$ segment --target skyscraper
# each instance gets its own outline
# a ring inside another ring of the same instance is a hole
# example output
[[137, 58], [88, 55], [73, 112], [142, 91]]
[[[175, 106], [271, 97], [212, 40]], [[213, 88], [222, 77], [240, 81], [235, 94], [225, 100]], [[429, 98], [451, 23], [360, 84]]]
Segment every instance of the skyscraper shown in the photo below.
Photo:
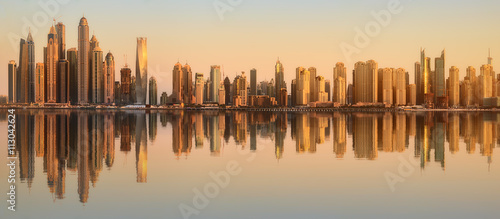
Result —
[[254, 68], [250, 70], [250, 95], [257, 95], [257, 70]]
[[422, 90], [423, 87], [420, 85], [424, 85], [422, 83], [421, 66], [420, 62], [416, 62], [414, 66], [414, 79], [416, 87], [416, 104], [420, 104], [419, 105], [423, 104], [424, 100], [424, 96]]
[[393, 81], [393, 73], [394, 75], [393, 69], [389, 68], [386, 68], [382, 69], [382, 68], [378, 70], [378, 102], [389, 104], [391, 105], [394, 104]]
[[[277, 94], [281, 93], [280, 92], [281, 88], [285, 88], [286, 90], [286, 83], [284, 79], [284, 68], [282, 64], [279, 59], [278, 59], [275, 66], [275, 89], [274, 93]], [[277, 95], [276, 100], [279, 106], [280, 105], [281, 105], [282, 100], [281, 99], [279, 96], [281, 95]]]
[[323, 76], [317, 76], [315, 80], [314, 95], [315, 100], [319, 102], [327, 102], [328, 100], [327, 94], [325, 90], [325, 80]]
[[90, 51], [89, 32], [89, 28], [86, 17], [82, 17], [79, 24], [78, 31], [78, 59], [77, 57], [78, 65], [78, 81], [77, 79], [78, 87], [78, 104], [87, 104], [89, 101], [88, 95], [89, 93], [89, 61]]
[[[242, 72], [242, 74], [237, 76], [234, 80], [233, 85], [234, 95], [235, 99], [237, 97], [241, 98], [241, 100], [240, 105], [243, 106], [247, 106], [248, 93], [247, 88], [247, 82], [245, 72]], [[239, 106], [238, 104], [234, 103], [235, 104], [238, 106]]]
[[[430, 58], [426, 57], [425, 54], [425, 48], [423, 51], [421, 48], [421, 52], [420, 73], [420, 84], [421, 85], [417, 84], [417, 98], [421, 97], [422, 99], [422, 103], [426, 103], [427, 104], [433, 101], [432, 97], [431, 82], [430, 62]], [[419, 99], [418, 98], [417, 101], [417, 105], [419, 101]]]
[[327, 101], [331, 101], [331, 81], [329, 80], [325, 80], [325, 91], [327, 95]]
[[147, 85], [148, 81], [147, 68], [147, 38], [141, 37], [137, 38], [136, 62], [136, 103], [141, 105], [145, 105], [146, 103]]
[[[336, 102], [341, 103], [339, 104], [344, 105], [346, 96], [345, 97], [346, 91], [346, 68], [342, 62], [338, 62], [334, 68], [333, 71], [334, 88], [333, 95], [333, 101]], [[338, 79], [338, 78], [342, 78], [343, 79]], [[339, 84], [342, 83], [344, 84]]]
[[78, 74], [78, 54], [76, 48], [72, 48], [67, 50], [67, 59], [69, 63], [69, 100], [71, 104], [78, 104]]
[[296, 70], [296, 98], [297, 98], [295, 103], [300, 106], [307, 105], [310, 101], [310, 72], [304, 68], [299, 66]]
[[393, 70], [393, 90], [394, 94], [393, 99], [395, 107], [396, 106], [406, 105], [407, 103], [406, 96], [406, 73], [405, 69], [401, 68], [399, 68]]
[[333, 100], [334, 102], [338, 102], [341, 105], [345, 105], [346, 103], [346, 83], [344, 78], [342, 77], [337, 77], [334, 81], [334, 93]]
[[232, 101], [231, 90], [231, 83], [229, 78], [227, 76], [224, 80], [225, 97], [225, 101], [226, 105], [228, 105], [232, 102], [231, 99]]
[[58, 49], [59, 59], [66, 59], [65, 54], [66, 56], [66, 52], [65, 35], [65, 25], [61, 22], [60, 22], [56, 24], [55, 28], [57, 33], [58, 39]]
[[309, 67], [308, 70], [310, 74], [310, 82], [309, 80], [310, 86], [310, 93], [309, 102], [315, 102], [317, 101], [316, 96], [317, 98], [317, 94], [315, 93], [316, 89], [316, 85], [317, 69], [314, 67]]
[[36, 83], [35, 102], [39, 104], [43, 104], [45, 100], [45, 96], [44, 98], [45, 92], [45, 78], [44, 80], [45, 74], [45, 68], [44, 63], [37, 63], [36, 66], [36, 77], [35, 81]]
[[34, 98], [35, 89], [34, 85], [35, 69], [35, 53], [34, 42], [30, 31], [26, 40], [22, 39], [20, 41], [20, 47], [19, 60], [17, 72], [16, 77], [16, 98], [17, 98], [16, 102], [21, 103], [30, 103], [34, 102], [35, 96]]
[[157, 102], [158, 91], [157, 90], [157, 82], [154, 76], [152, 76], [149, 80], [149, 104], [151, 105], [155, 105], [159, 104]]
[[183, 103], [185, 104], [189, 104], [193, 103], [191, 102], [193, 94], [193, 89], [192, 74], [191, 67], [187, 64], [183, 66], [182, 71], [183, 75], [182, 79], [182, 83], [183, 87], [182, 86], [183, 92], [182, 91], [183, 96]]
[[452, 66], [449, 71], [449, 78], [448, 83], [449, 81], [449, 106], [459, 106], [460, 102], [460, 98], [459, 75], [459, 70], [457, 67], [453, 66]]
[[58, 67], [57, 72], [58, 70], [57, 79], [57, 102], [60, 103], [68, 103], [69, 101], [68, 95], [69, 93], [69, 63], [68, 61], [64, 59], [60, 59], [58, 63]]
[[46, 81], [47, 86], [46, 88], [47, 92], [46, 101], [48, 103], [57, 103], [57, 70], [59, 57], [58, 54], [59, 50], [58, 43], [58, 37], [56, 32], [54, 26], [52, 26], [48, 35], [47, 50], [47, 57], [46, 70], [47, 68], [46, 77]]
[[[199, 105], [203, 104], [204, 94], [204, 77], [202, 73], [196, 73], [195, 80], [195, 100], [196, 98], [195, 104]], [[226, 97], [222, 97], [220, 98], [224, 98]]]
[[28, 91], [28, 103], [31, 103], [35, 101], [35, 66], [36, 68], [35, 59], [35, 47], [31, 32], [29, 32], [26, 43], [27, 43], [27, 68], [28, 86], [29, 84]]
[[480, 106], [483, 106], [483, 99], [488, 98], [492, 97], [493, 92], [492, 91], [492, 82], [493, 78], [492, 77], [493, 67], [490, 65], [482, 65], [480, 71], [480, 75], [477, 80], [477, 84], [478, 94], [477, 98]]
[[17, 66], [14, 60], [10, 60], [8, 66], [8, 96], [9, 94], [8, 101], [10, 103], [15, 103], [16, 101], [16, 94], [17, 70]]
[[107, 104], [111, 104], [115, 102], [114, 94], [115, 74], [115, 63], [113, 55], [111, 52], [108, 52], [105, 59], [104, 64], [104, 103]]
[[121, 104], [122, 104], [126, 105], [131, 103], [131, 69], [127, 67], [129, 66], [127, 65], [126, 65], [120, 70], [121, 82]]
[[183, 70], [182, 65], [178, 61], [174, 66], [172, 73], [173, 80], [172, 81], [173, 86], [172, 95], [172, 102], [175, 103], [182, 103], [183, 101], [183, 84], [184, 86], [183, 79]]
[[378, 64], [374, 60], [370, 60], [365, 63], [363, 62], [358, 62], [355, 64], [354, 77], [354, 103], [362, 102], [373, 103], [377, 102], [378, 92], [377, 74], [378, 68]]
[[91, 62], [92, 60], [91, 71], [91, 87], [90, 85], [91, 97], [90, 95], [91, 100], [90, 101], [95, 104], [99, 104], [103, 103], [103, 99], [104, 95], [103, 96], [104, 85], [103, 81], [104, 77], [103, 70], [103, 52], [100, 47], [96, 46], [92, 51], [92, 57]]
[[210, 92], [211, 102], [215, 102], [217, 103], [219, 99], [218, 94], [218, 90], [220, 83], [220, 75], [221, 73], [220, 66], [216, 65], [212, 65], [211, 68], [210, 75], [211, 83]]
[[436, 58], [435, 61], [435, 77], [433, 81], [434, 83], [433, 85], [435, 97], [434, 103], [439, 104], [438, 100], [446, 97], [446, 93], [445, 72], [445, 50], [443, 50], [441, 56]]

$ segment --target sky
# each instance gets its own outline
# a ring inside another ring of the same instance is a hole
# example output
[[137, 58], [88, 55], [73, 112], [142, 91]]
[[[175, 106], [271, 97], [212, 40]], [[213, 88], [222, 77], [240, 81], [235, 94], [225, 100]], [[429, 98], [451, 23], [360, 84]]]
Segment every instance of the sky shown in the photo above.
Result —
[[[232, 79], [243, 71], [248, 75], [251, 68], [257, 68], [257, 81], [274, 79], [274, 66], [278, 57], [285, 68], [285, 79], [289, 89], [297, 67], [316, 67], [318, 74], [333, 82], [333, 68], [337, 62], [344, 62], [347, 68], [348, 82], [352, 81], [352, 70], [355, 62], [373, 59], [379, 63], [379, 68], [389, 67], [404, 68], [410, 73], [410, 83], [414, 83], [414, 63], [420, 59], [420, 48], [426, 48], [426, 55], [433, 59], [440, 56], [442, 50], [446, 48], [446, 69], [456, 65], [460, 70], [460, 77], [464, 78], [466, 66], [474, 66], [478, 71], [481, 65], [486, 64], [489, 48], [495, 65], [500, 49], [500, 1], [492, 0], [467, 1], [463, 0], [355, 0], [348, 1], [330, 0], [138, 0], [110, 0], [106, 1], [92, 0], [0, 0], [0, 63], [4, 63], [0, 71], [0, 80], [5, 81], [4, 86], [0, 86], [0, 94], [7, 94], [7, 67], [10, 60], [19, 61], [19, 38], [26, 38], [28, 27], [31, 28], [35, 43], [36, 62], [43, 62], [43, 48], [47, 43], [47, 35], [54, 18], [66, 25], [66, 49], [77, 47], [77, 35], [79, 20], [84, 14], [88, 21], [91, 35], [95, 34], [103, 51], [114, 54], [116, 67], [115, 79], [119, 80], [119, 69], [125, 65], [126, 60], [135, 74], [136, 37], [148, 37], [148, 76], [155, 76], [158, 82], [158, 92], [172, 93], [172, 68], [177, 61], [191, 66], [193, 73], [204, 73], [208, 78], [211, 65], [222, 65], [224, 74]], [[356, 44], [356, 38], [359, 34], [356, 30], [368, 35], [366, 43]], [[390, 14], [389, 22], [381, 22], [372, 14]], [[342, 49], [351, 44], [352, 55], [347, 55]]]

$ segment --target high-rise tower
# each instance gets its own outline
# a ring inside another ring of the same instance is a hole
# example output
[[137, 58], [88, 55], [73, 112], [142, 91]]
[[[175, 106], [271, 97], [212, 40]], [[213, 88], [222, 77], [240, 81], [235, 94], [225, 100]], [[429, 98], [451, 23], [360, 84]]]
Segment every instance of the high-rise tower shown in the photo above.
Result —
[[66, 59], [65, 54], [66, 56], [66, 52], [65, 35], [65, 25], [61, 22], [59, 22], [55, 27], [58, 37], [58, 43], [59, 43], [58, 47], [59, 59]]
[[149, 104], [152, 105], [156, 105], [158, 104], [157, 99], [158, 94], [157, 89], [157, 82], [154, 76], [149, 79]]
[[257, 73], [257, 70], [254, 68], [250, 70], [250, 95], [257, 95], [257, 80], [256, 82], [257, 75], [256, 77]]
[[104, 78], [103, 69], [103, 51], [99, 48], [101, 47], [95, 47], [92, 52], [91, 79], [91, 83], [90, 88], [91, 92], [90, 101], [93, 103], [98, 104], [103, 103]]
[[192, 77], [192, 72], [191, 67], [187, 64], [183, 66], [182, 71], [183, 76], [182, 78], [183, 90], [182, 95], [183, 93], [183, 103], [187, 104], [191, 104], [191, 100], [193, 95], [193, 91], [192, 86], [193, 88]]
[[219, 87], [221, 78], [220, 74], [221, 74], [220, 66], [216, 65], [212, 65], [214, 66], [211, 66], [210, 77], [211, 82], [210, 86], [210, 92], [211, 102], [218, 102], [219, 99], [218, 92]]
[[13, 60], [11, 60], [8, 65], [8, 101], [9, 103], [13, 103], [16, 102], [16, 86], [17, 66], [15, 61]]
[[78, 104], [87, 104], [89, 100], [88, 98], [89, 88], [89, 54], [90, 50], [89, 33], [89, 28], [86, 17], [82, 17], [79, 24], [78, 31], [78, 59], [77, 57], [78, 63]]
[[139, 37], [137, 39], [136, 62], [136, 103], [142, 105], [146, 105], [147, 85], [148, 81], [147, 70], [147, 38]]
[[174, 65], [174, 67], [172, 73], [173, 81], [172, 79], [173, 87], [172, 95], [173, 99], [172, 102], [175, 103], [182, 103], [183, 101], [183, 93], [182, 95], [183, 89], [183, 73], [182, 64], [178, 62]]
[[45, 77], [47, 87], [46, 88], [46, 103], [57, 103], [57, 70], [59, 57], [58, 53], [59, 51], [58, 42], [58, 38], [57, 33], [53, 25], [48, 35], [47, 47], [46, 52], [47, 50], [46, 71], [46, 79]]
[[[276, 82], [275, 89], [275, 94], [279, 94], [282, 87], [286, 89], [286, 84], [284, 80], [284, 68], [282, 64], [279, 59], [278, 59], [275, 66], [275, 84]], [[276, 95], [276, 100], [279, 106], [280, 104], [281, 106], [282, 99], [281, 101], [280, 95]]]
[[104, 103], [109, 104], [111, 104], [115, 102], [114, 97], [115, 71], [115, 64], [113, 54], [109, 51], [105, 58], [104, 67]]

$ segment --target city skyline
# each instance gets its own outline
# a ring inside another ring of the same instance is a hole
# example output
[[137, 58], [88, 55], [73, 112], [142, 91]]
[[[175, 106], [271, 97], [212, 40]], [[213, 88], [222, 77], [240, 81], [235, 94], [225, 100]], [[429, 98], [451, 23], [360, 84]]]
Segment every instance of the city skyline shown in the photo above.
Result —
[[[465, 77], [465, 70], [469, 65], [478, 69], [485, 61], [488, 48], [492, 49], [493, 59], [499, 47], [496, 39], [500, 33], [484, 27], [494, 25], [492, 18], [472, 24], [465, 23], [469, 29], [452, 25], [445, 25], [447, 21], [440, 20], [430, 24], [428, 28], [435, 28], [439, 25], [444, 29], [431, 37], [420, 34], [407, 35], [402, 26], [411, 27], [418, 29], [423, 27], [413, 25], [415, 13], [429, 10], [434, 17], [439, 9], [447, 14], [454, 9], [454, 13], [459, 14], [471, 3], [457, 1], [453, 4], [439, 3], [435, 9], [425, 8], [402, 0], [403, 12], [393, 16], [392, 23], [373, 39], [369, 47], [363, 49], [361, 54], [353, 56], [352, 62], [347, 62], [339, 48], [340, 42], [351, 42], [355, 33], [353, 29], [357, 26], [362, 27], [366, 22], [374, 20], [370, 15], [371, 10], [386, 9], [386, 2], [376, 2], [358, 1], [367, 6], [349, 16], [343, 13], [331, 15], [310, 3], [289, 2], [290, 9], [282, 12], [286, 16], [281, 20], [265, 24], [261, 19], [255, 20], [256, 24], [262, 24], [262, 29], [251, 24], [250, 14], [262, 2], [252, 2], [239, 5], [233, 12], [227, 13], [225, 19], [221, 21], [211, 5], [203, 4], [194, 8], [192, 13], [207, 9], [202, 14], [211, 18], [199, 23], [204, 29], [214, 26], [215, 36], [198, 38], [191, 36], [180, 38], [170, 36], [165, 32], [139, 26], [140, 22], [157, 23], [150, 17], [156, 13], [142, 18], [126, 18], [122, 15], [117, 17], [123, 21], [108, 21], [93, 9], [84, 6], [85, 15], [89, 20], [89, 28], [100, 40], [104, 51], [111, 50], [115, 56], [116, 69], [121, 68], [125, 62], [123, 55], [133, 56], [135, 48], [133, 41], [138, 36], [148, 36], [149, 74], [156, 77], [158, 81], [158, 90], [170, 93], [172, 85], [164, 82], [171, 80], [170, 69], [178, 59], [188, 61], [193, 69], [193, 73], [203, 73], [209, 75], [210, 65], [223, 65], [225, 76], [233, 78], [242, 71], [249, 72], [253, 67], [258, 70], [257, 81], [273, 78], [275, 60], [278, 56], [285, 67], [285, 79], [289, 91], [295, 71], [290, 71], [298, 66], [315, 66], [318, 70], [318, 75], [324, 76], [326, 80], [335, 81], [330, 73], [337, 62], [344, 62], [348, 72], [352, 70], [355, 61], [375, 59], [381, 68], [390, 66], [401, 67], [412, 73], [414, 62], [419, 60], [418, 48], [425, 47], [429, 54], [436, 54], [445, 47], [447, 51], [447, 66], [456, 66], [460, 69], [459, 78]], [[76, 36], [80, 10], [75, 5], [83, 4], [71, 2], [66, 5], [61, 5], [57, 22], [63, 22], [66, 26], [66, 49], [77, 47]], [[268, 31], [271, 24], [283, 24], [286, 19], [298, 21], [297, 25], [284, 25], [280, 32], [286, 33], [311, 21], [315, 21], [307, 31], [317, 34], [302, 37], [285, 34], [277, 35]], [[25, 12], [10, 16], [14, 21], [6, 24], [8, 31], [24, 38], [22, 17], [16, 23], [16, 17], [23, 16], [31, 18], [27, 12], [37, 8], [28, 8]], [[4, 38], [0, 43], [8, 52], [0, 55], [0, 59], [5, 63], [17, 57], [18, 49], [14, 50], [8, 38]], [[35, 26], [37, 31], [34, 37], [35, 45], [46, 45], [45, 35], [52, 22], [48, 21], [45, 26]], [[245, 41], [248, 36], [236, 42], [226, 39], [237, 37], [244, 27], [257, 32], [255, 36], [270, 35], [265, 38], [259, 37], [255, 40]], [[297, 11], [300, 6], [308, 12], [316, 8], [317, 15], [309, 19], [292, 18], [290, 14]], [[121, 29], [124, 23], [128, 23], [132, 30], [119, 35], [110, 32], [105, 24]], [[166, 24], [175, 26], [188, 23], [182, 29], [198, 26], [189, 22], [170, 22]], [[489, 2], [480, 5], [487, 11], [499, 3]], [[346, 9], [354, 7], [351, 3], [332, 2], [327, 4], [338, 4]], [[145, 1], [139, 10], [152, 10], [150, 6], [151, 2]], [[36, 49], [36, 62], [41, 62], [42, 49]], [[259, 13], [268, 17], [271, 8], [260, 9]], [[339, 24], [331, 17], [343, 17], [343, 24]], [[392, 34], [398, 31], [401, 39], [394, 40]], [[490, 34], [474, 34], [481, 28]], [[7, 80], [7, 68], [2, 68], [1, 72]], [[352, 76], [347, 73], [347, 83], [352, 82]], [[0, 88], [0, 93], [7, 94], [7, 88]], [[184, 3], [174, 3], [185, 9]], [[200, 16], [195, 16], [192, 20], [199, 21]], [[447, 30], [456, 36], [444, 34]], [[476, 40], [473, 44], [470, 40], [472, 35]], [[314, 40], [317, 35], [322, 36], [320, 40]], [[474, 17], [474, 21], [486, 18]], [[410, 83], [414, 83], [414, 79], [410, 76]], [[255, 48], [249, 49], [248, 42]], [[132, 69], [136, 68], [129, 59]], [[221, 40], [213, 40], [217, 35]], [[469, 31], [464, 34], [464, 28]], [[17, 4], [11, 2], [3, 4]], [[76, 12], [72, 16], [69, 12]], [[393, 49], [388, 51], [384, 47]], [[256, 54], [256, 50], [263, 51]], [[273, 2], [270, 7], [275, 7]], [[116, 75], [115, 81], [119, 80]]]

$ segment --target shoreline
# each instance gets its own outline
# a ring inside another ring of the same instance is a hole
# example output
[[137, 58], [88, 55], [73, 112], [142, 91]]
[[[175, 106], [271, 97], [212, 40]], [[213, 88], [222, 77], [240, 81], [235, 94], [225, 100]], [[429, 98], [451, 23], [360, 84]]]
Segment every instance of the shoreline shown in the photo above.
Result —
[[500, 108], [484, 109], [475, 108], [471, 109], [460, 108], [454, 109], [425, 109], [421, 108], [417, 109], [413, 108], [373, 108], [351, 107], [323, 108], [297, 107], [277, 108], [230, 108], [208, 107], [186, 107], [182, 108], [178, 107], [127, 107], [105, 106], [28, 106], [16, 105], [12, 106], [6, 105], [1, 105], [0, 109], [11, 109], [34, 110], [66, 110], [77, 111], [81, 110], [110, 111], [237, 111], [260, 112], [500, 112]]

